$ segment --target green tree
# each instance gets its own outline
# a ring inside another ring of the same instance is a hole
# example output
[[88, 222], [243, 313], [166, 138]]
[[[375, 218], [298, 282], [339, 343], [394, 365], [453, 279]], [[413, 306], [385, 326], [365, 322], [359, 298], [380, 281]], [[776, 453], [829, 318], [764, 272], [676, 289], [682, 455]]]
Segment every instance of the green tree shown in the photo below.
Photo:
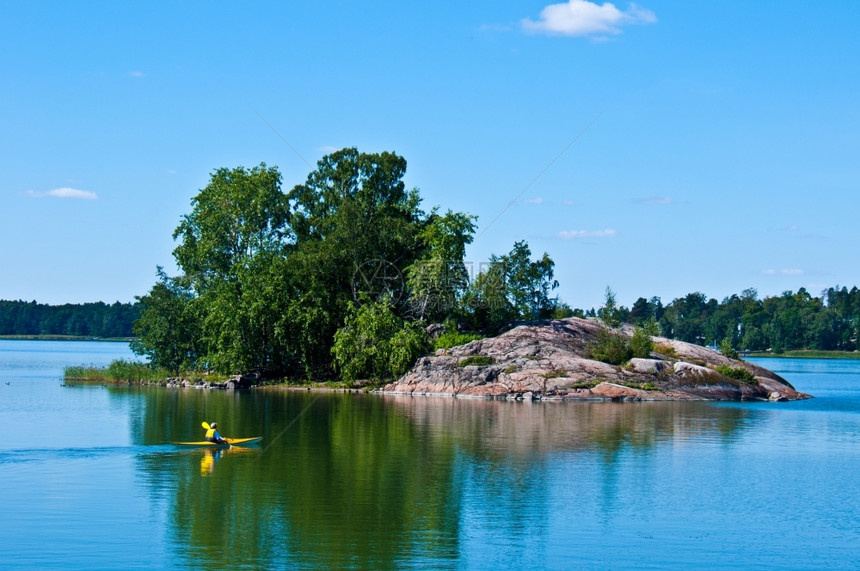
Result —
[[619, 308], [617, 304], [615, 293], [608, 285], [605, 290], [605, 299], [604, 304], [598, 311], [598, 316], [606, 326], [614, 328], [617, 327], [623, 322], [619, 314]]
[[213, 368], [226, 372], [281, 369], [288, 360], [279, 346], [275, 334], [280, 305], [275, 302], [283, 297], [269, 271], [291, 246], [287, 198], [280, 190], [281, 174], [275, 169], [262, 164], [254, 168], [217, 169], [211, 176], [209, 184], [192, 199], [192, 211], [183, 217], [172, 237], [179, 242], [173, 253], [182, 275], [171, 280], [159, 269], [160, 280], [149, 294], [140, 299], [145, 311], [134, 327], [139, 340], [132, 347], [137, 353], [149, 355], [152, 361], [172, 368], [194, 366]]
[[653, 347], [653, 343], [649, 334], [643, 327], [635, 326], [634, 331], [629, 344], [631, 353], [633, 357], [644, 358], [650, 357]]
[[554, 263], [547, 253], [535, 261], [531, 261], [531, 251], [526, 241], [520, 241], [515, 243], [511, 251], [500, 259], [504, 269], [508, 288], [508, 296], [517, 314], [520, 319], [541, 319], [551, 317], [558, 301], [556, 297], [550, 297], [550, 292], [559, 286], [558, 281], [554, 279]]
[[660, 298], [652, 298], [651, 302], [643, 297], [639, 297], [634, 303], [629, 312], [628, 321], [635, 325], [642, 325], [649, 320], [653, 319], [656, 320], [656, 312], [657, 308], [656, 303]]
[[517, 318], [515, 309], [508, 299], [506, 278], [503, 266], [497, 257], [493, 255], [487, 268], [479, 273], [469, 285], [463, 299], [463, 316], [472, 330], [492, 334], [502, 330], [511, 321]]
[[826, 304], [826, 314], [829, 320], [829, 326], [832, 330], [829, 336], [832, 349], [847, 350], [855, 350], [857, 346], [858, 330], [860, 313], [858, 303], [860, 299], [860, 290], [855, 286], [850, 291], [844, 286], [840, 289], [838, 285], [833, 288], [828, 288], [823, 294]]
[[402, 271], [412, 265], [424, 252], [419, 242], [427, 219], [419, 207], [421, 201], [417, 189], [407, 190], [402, 180], [406, 170], [406, 160], [393, 153], [364, 154], [348, 147], [322, 158], [303, 184], [295, 186], [288, 194], [291, 210], [292, 229], [296, 237], [295, 252], [290, 255], [288, 278], [295, 285], [296, 295], [288, 306], [298, 342], [295, 348], [307, 376], [323, 376], [331, 372], [332, 348], [335, 334], [345, 323], [351, 303], [364, 296], [374, 299], [389, 298], [393, 311], [400, 317], [406, 316], [409, 308], [405, 302], [409, 297]]
[[203, 323], [208, 352], [206, 358], [208, 365], [216, 370], [228, 372], [259, 371], [269, 374], [278, 374], [295, 365], [297, 360], [290, 347], [294, 333], [294, 326], [284, 318], [288, 311], [288, 304], [295, 294], [292, 281], [284, 279], [282, 269], [285, 259], [281, 256], [268, 252], [260, 252], [237, 270], [235, 280], [224, 280], [216, 283], [198, 298], [198, 303], [206, 305]]
[[220, 168], [212, 174], [209, 184], [192, 199], [192, 212], [184, 216], [172, 237], [180, 242], [173, 252], [177, 263], [195, 291], [200, 293], [225, 281], [237, 281], [239, 269], [249, 265], [256, 255], [265, 252], [279, 252], [290, 240], [287, 197], [280, 190], [281, 176], [277, 169], [262, 164], [249, 170], [242, 167], [232, 169]]
[[142, 309], [140, 316], [134, 323], [133, 328], [135, 336], [130, 345], [132, 350], [139, 355], [147, 355], [152, 365], [176, 371], [197, 366], [201, 357], [200, 336], [200, 320], [197, 311], [198, 307], [190, 289], [180, 281], [168, 277], [161, 267], [157, 268], [158, 281], [146, 295], [137, 298]]
[[552, 318], [559, 300], [550, 296], [550, 292], [559, 286], [554, 277], [554, 263], [546, 253], [539, 259], [532, 262], [530, 249], [525, 241], [518, 241], [508, 254], [500, 256], [492, 255], [486, 269], [478, 274], [466, 292], [463, 304], [466, 318], [474, 330], [495, 333], [506, 327], [510, 321]]
[[[182, 274], [170, 279], [160, 270], [160, 280], [141, 301], [145, 312], [135, 325], [135, 350], [169, 367], [201, 366], [224, 372], [262, 371], [274, 375], [302, 373], [309, 378], [327, 377], [337, 370], [347, 379], [363, 373], [379, 377], [397, 373], [413, 361], [424, 334], [417, 322], [460, 317], [494, 332], [512, 320], [552, 317], [559, 303], [550, 293], [559, 285], [553, 276], [554, 263], [547, 254], [534, 261], [526, 242], [516, 242], [510, 254], [492, 258], [489, 267], [470, 284], [463, 260], [475, 229], [475, 217], [454, 212], [424, 214], [417, 189], [407, 190], [403, 181], [407, 161], [393, 153], [366, 154], [349, 147], [323, 157], [304, 182], [282, 193], [280, 172], [263, 164], [254, 168], [219, 169], [212, 174], [209, 184], [192, 199], [192, 211], [183, 217], [173, 235], [178, 244], [173, 253]], [[357, 301], [369, 306], [375, 321], [358, 310]], [[358, 330], [359, 317], [373, 326], [368, 332]], [[94, 317], [73, 326], [92, 327]]]
[[347, 317], [343, 327], [336, 332], [334, 345], [332, 349], [335, 365], [340, 372], [343, 379], [350, 382], [362, 378], [372, 379], [377, 381], [400, 376], [408, 370], [419, 356], [428, 350], [428, 340], [422, 328], [416, 324], [407, 322], [397, 316], [389, 299], [383, 298], [358, 305], [350, 302]]
[[719, 347], [719, 351], [725, 356], [730, 358], [737, 359], [738, 355], [737, 351], [733, 347], [730, 338], [726, 337], [720, 343]]
[[705, 326], [709, 313], [715, 310], [719, 303], [715, 300], [708, 301], [704, 293], [694, 291], [683, 298], [676, 299], [666, 307], [660, 322], [661, 331], [668, 337], [692, 343], [702, 344], [705, 340]]
[[551, 317], [554, 319], [562, 319], [570, 317], [583, 317], [585, 313], [580, 309], [572, 309], [568, 303], [559, 301], [554, 310]]
[[442, 216], [433, 211], [418, 236], [425, 253], [406, 269], [406, 283], [409, 293], [409, 304], [413, 315], [419, 319], [440, 322], [454, 314], [468, 285], [468, 273], [464, 263], [466, 245], [472, 242], [476, 217], [460, 213], [449, 211]]
[[367, 261], [383, 260], [399, 268], [405, 268], [414, 261], [417, 240], [424, 214], [419, 208], [421, 201], [417, 189], [407, 191], [402, 180], [406, 170], [406, 159], [393, 153], [365, 154], [354, 148], [347, 148], [328, 155], [319, 161], [316, 170], [309, 174], [305, 183], [294, 187], [288, 195], [293, 212], [292, 225], [299, 247], [322, 251], [316, 252], [332, 259], [341, 269], [336, 278], [344, 293], [351, 294], [353, 272]]
[[[178, 243], [173, 253], [183, 274], [171, 283], [182, 284], [189, 304], [196, 309], [198, 331], [195, 339], [196, 361], [224, 372], [255, 370], [281, 373], [298, 368], [308, 376], [324, 376], [331, 373], [331, 349], [336, 331], [343, 325], [351, 299], [375, 284], [356, 284], [356, 276], [364, 262], [383, 261], [397, 268], [410, 266], [423, 251], [418, 239], [425, 221], [417, 191], [406, 191], [402, 179], [407, 162], [393, 153], [363, 154], [354, 149], [345, 149], [324, 157], [303, 185], [297, 185], [287, 194], [281, 192], [281, 174], [263, 164], [255, 168], [220, 169], [214, 172], [209, 183], [192, 201], [192, 209], [173, 234]], [[138, 327], [145, 339], [156, 312], [155, 308]]]

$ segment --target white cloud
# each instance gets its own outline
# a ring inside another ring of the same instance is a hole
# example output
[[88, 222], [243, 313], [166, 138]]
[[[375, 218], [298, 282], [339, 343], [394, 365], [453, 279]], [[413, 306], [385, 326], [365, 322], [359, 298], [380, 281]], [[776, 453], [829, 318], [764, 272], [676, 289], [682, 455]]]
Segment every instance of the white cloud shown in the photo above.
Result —
[[96, 200], [98, 197], [96, 193], [91, 191], [82, 190], [66, 187], [62, 187], [42, 192], [40, 191], [27, 190], [27, 195], [39, 198], [43, 197], [64, 198], [87, 200]]
[[531, 198], [525, 199], [526, 203], [539, 205], [543, 203], [544, 199], [541, 197], [534, 197], [536, 198]]
[[135, 70], [128, 72], [129, 77], [140, 78], [144, 77], [144, 73], [140, 71]]
[[761, 270], [761, 274], [766, 275], [783, 275], [794, 276], [805, 275], [805, 271], [800, 269], [782, 269], [778, 270], [770, 269]]
[[619, 10], [613, 3], [605, 2], [601, 5], [584, 0], [570, 0], [566, 3], [552, 4], [543, 9], [538, 20], [525, 19], [521, 21], [523, 29], [529, 32], [553, 35], [578, 36], [600, 36], [620, 34], [622, 26], [634, 24], [649, 24], [657, 21], [655, 14], [649, 10], [643, 9], [631, 3], [626, 11]]
[[556, 236], [565, 240], [585, 238], [609, 238], [617, 236], [617, 231], [613, 229], [605, 229], [603, 230], [570, 230], [558, 232]]

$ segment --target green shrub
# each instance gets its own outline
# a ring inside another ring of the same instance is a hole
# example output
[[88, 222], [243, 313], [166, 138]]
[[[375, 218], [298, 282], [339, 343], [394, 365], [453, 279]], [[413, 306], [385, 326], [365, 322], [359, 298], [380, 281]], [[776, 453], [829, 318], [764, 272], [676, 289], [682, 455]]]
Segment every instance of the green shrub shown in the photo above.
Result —
[[332, 350], [335, 365], [345, 382], [350, 383], [358, 379], [368, 379], [380, 381], [401, 376], [410, 368], [417, 358], [427, 350], [428, 346], [425, 330], [414, 323], [405, 322], [394, 313], [390, 300], [384, 299], [359, 306], [350, 302], [345, 323], [335, 334], [335, 341]]
[[563, 302], [559, 302], [555, 307], [552, 312], [552, 319], [562, 319], [570, 317], [576, 316], [576, 310], [572, 309], [569, 305]]
[[558, 368], [560, 369], [555, 369], [546, 373], [543, 373], [541, 376], [546, 379], [563, 377], [567, 376], [567, 371], [564, 369]]
[[627, 361], [633, 356], [633, 352], [626, 337], [602, 328], [598, 333], [597, 339], [586, 347], [586, 357], [613, 365], [619, 365]]
[[413, 365], [419, 356], [425, 353], [428, 347], [428, 342], [426, 334], [422, 328], [404, 321], [402, 328], [395, 332], [390, 341], [388, 363], [390, 372], [395, 378], [404, 375]]
[[659, 325], [655, 318], [651, 316], [644, 322], [643, 322], [641, 326], [647, 335], [651, 336], [656, 336], [660, 334], [660, 330]]
[[517, 366], [512, 364], [505, 368], [503, 372], [506, 374], [511, 374], [517, 371]]
[[437, 338], [434, 342], [434, 350], [443, 349], [448, 349], [457, 346], [464, 345], [472, 341], [477, 340], [482, 338], [482, 336], [477, 334], [471, 334], [461, 333], [454, 331], [448, 331]]
[[644, 358], [650, 357], [653, 347], [653, 342], [650, 336], [643, 327], [635, 326], [634, 333], [630, 341], [630, 347], [633, 357]]
[[730, 339], [727, 337], [722, 340], [719, 346], [719, 351], [725, 356], [734, 359], [738, 359], [738, 354], [736, 350], [732, 346]]
[[589, 381], [583, 381], [571, 384], [568, 388], [571, 389], [589, 389], [593, 388], [602, 382], [601, 380], [591, 380]]
[[661, 390], [656, 385], [651, 382], [638, 383], [628, 382], [618, 382], [617, 384], [631, 388], [648, 391]]
[[481, 355], [472, 355], [463, 359], [457, 363], [457, 367], [474, 366], [485, 366], [490, 365], [494, 363], [494, 359], [492, 357]]
[[733, 367], [726, 365], [720, 365], [715, 368], [717, 372], [718, 372], [730, 378], [754, 385], [756, 382], [754, 374], [742, 367]]
[[673, 346], [665, 343], [661, 343], [654, 346], [653, 350], [658, 353], [664, 356], [671, 358], [677, 358], [678, 355]]
[[64, 369], [64, 380], [69, 381], [96, 382], [108, 382], [112, 383], [121, 382], [160, 381], [171, 377], [171, 372], [166, 369], [153, 367], [148, 363], [120, 359], [112, 361], [107, 367], [83, 366], [69, 366]]

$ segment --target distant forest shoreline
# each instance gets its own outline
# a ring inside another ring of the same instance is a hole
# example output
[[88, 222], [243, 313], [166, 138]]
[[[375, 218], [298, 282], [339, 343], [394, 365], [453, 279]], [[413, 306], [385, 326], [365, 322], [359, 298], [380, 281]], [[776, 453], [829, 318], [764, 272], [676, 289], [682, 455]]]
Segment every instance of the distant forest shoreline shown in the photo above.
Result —
[[[726, 339], [734, 349], [760, 355], [806, 356], [795, 352], [820, 352], [814, 356], [842, 353], [846, 357], [857, 351], [860, 334], [860, 289], [835, 286], [825, 290], [816, 298], [801, 287], [796, 294], [788, 290], [781, 295], [759, 299], [755, 290], [749, 289], [718, 302], [697, 291], [663, 306], [659, 297], [641, 298], [629, 309], [622, 306], [615, 309], [618, 321], [638, 325], [651, 320], [656, 321], [661, 336], [704, 345], [720, 344]], [[142, 312], [140, 303], [95, 303], [51, 305], [34, 302], [0, 300], [0, 339], [85, 339], [130, 340], [134, 338], [133, 325]], [[584, 310], [567, 308], [557, 314], [600, 317], [604, 308]]]
[[6, 338], [55, 339], [133, 339], [132, 325], [140, 316], [140, 302], [124, 303], [117, 302], [109, 305], [103, 302], [76, 304], [50, 305], [33, 302], [0, 300], [0, 337]]
[[85, 336], [40, 334], [41, 335], [0, 335], [0, 340], [13, 340], [30, 341], [34, 340], [43, 341], [93, 341], [116, 342], [131, 342], [135, 337], [99, 337]]
[[661, 336], [702, 345], [729, 347], [736, 351], [780, 353], [792, 351], [831, 351], [852, 352], [860, 349], [860, 290], [855, 286], [850, 289], [838, 285], [822, 291], [819, 297], [815, 297], [802, 287], [795, 293], [786, 290], [781, 295], [759, 299], [756, 289], [745, 289], [741, 294], [727, 297], [720, 302], [700, 292], [691, 293], [663, 307], [660, 298], [639, 298], [630, 310], [622, 307], [614, 309], [615, 320], [636, 325], [656, 321]]

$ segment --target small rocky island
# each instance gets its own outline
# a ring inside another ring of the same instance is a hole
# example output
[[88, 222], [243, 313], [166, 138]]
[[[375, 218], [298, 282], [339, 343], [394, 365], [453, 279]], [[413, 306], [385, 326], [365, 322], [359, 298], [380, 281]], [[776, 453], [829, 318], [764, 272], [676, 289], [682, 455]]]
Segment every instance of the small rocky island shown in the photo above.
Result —
[[[653, 350], [648, 358], [634, 358], [621, 365], [613, 365], [587, 357], [601, 331], [608, 328], [598, 321], [576, 318], [524, 323], [495, 337], [477, 340], [421, 358], [405, 376], [381, 388], [382, 393], [420, 395], [443, 395], [460, 397], [559, 400], [756, 400], [780, 401], [806, 399], [809, 395], [796, 391], [786, 380], [764, 368], [694, 344], [652, 336]], [[611, 332], [630, 338], [633, 334], [633, 328], [624, 327]]]

